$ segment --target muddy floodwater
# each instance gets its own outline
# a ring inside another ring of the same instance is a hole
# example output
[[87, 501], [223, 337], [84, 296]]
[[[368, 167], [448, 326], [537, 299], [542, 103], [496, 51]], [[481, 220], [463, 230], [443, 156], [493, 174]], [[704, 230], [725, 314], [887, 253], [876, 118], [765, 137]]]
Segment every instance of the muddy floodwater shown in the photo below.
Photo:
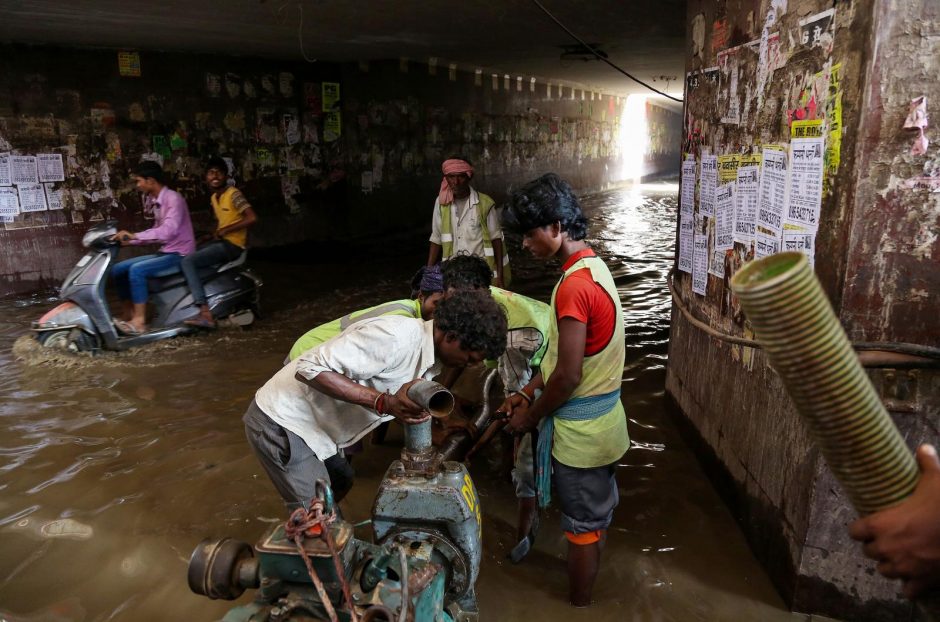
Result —
[[[421, 241], [395, 248], [386, 243], [350, 259], [315, 257], [308, 262], [256, 262], [255, 268], [265, 280], [265, 317], [250, 330], [220, 329], [214, 333], [164, 342], [126, 353], [86, 357], [44, 353], [25, 338], [29, 322], [57, 303], [44, 297], [0, 301], [0, 616], [8, 621], [219, 620], [233, 604], [191, 594], [185, 579], [189, 555], [201, 538], [229, 536], [252, 543], [274, 522], [286, 518], [280, 499], [252, 455], [245, 439], [240, 418], [256, 390], [278, 369], [294, 340], [305, 330], [356, 309], [407, 295], [407, 280], [427, 254]], [[627, 347], [623, 391], [632, 445], [618, 471], [621, 500], [614, 517], [591, 610], [568, 607], [564, 547], [556, 509], [546, 513], [534, 551], [517, 567], [504, 559], [515, 540], [513, 489], [484, 458], [471, 466], [483, 503], [484, 558], [477, 588], [483, 620], [796, 621], [807, 617], [789, 613], [747, 547], [739, 530], [664, 412], [664, 386], [670, 304], [664, 278], [673, 260], [676, 186], [665, 184], [602, 193], [585, 198], [592, 246], [609, 262], [625, 311]], [[342, 507], [352, 523], [368, 518], [377, 483], [400, 449], [400, 430], [394, 426], [384, 445], [370, 445], [355, 461], [357, 483]], [[514, 256], [515, 289], [546, 301], [557, 276], [557, 265], [538, 264], [518, 251]]]

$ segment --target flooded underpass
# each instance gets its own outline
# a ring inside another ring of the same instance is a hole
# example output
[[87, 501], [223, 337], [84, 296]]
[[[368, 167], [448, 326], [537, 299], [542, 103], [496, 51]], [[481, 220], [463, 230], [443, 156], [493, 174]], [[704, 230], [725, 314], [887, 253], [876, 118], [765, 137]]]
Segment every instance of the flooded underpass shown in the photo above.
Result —
[[[255, 392], [279, 367], [294, 340], [310, 327], [359, 308], [407, 295], [407, 280], [426, 255], [425, 246], [415, 243], [393, 257], [387, 248], [352, 259], [303, 264], [256, 262], [255, 268], [265, 280], [265, 317], [250, 330], [220, 329], [215, 333], [165, 342], [126, 353], [90, 357], [44, 354], [24, 339], [29, 323], [56, 302], [38, 298], [0, 302], [0, 357], [5, 371], [0, 381], [0, 616], [7, 620], [217, 620], [233, 605], [192, 594], [186, 584], [187, 563], [194, 546], [205, 536], [229, 536], [252, 543], [285, 514], [281, 501], [246, 443], [240, 418]], [[615, 514], [591, 610], [574, 610], [567, 605], [566, 549], [555, 507], [545, 515], [535, 548], [521, 565], [510, 565], [505, 555], [515, 543], [515, 501], [510, 484], [483, 459], [470, 466], [483, 501], [484, 557], [477, 587], [483, 620], [798, 620], [806, 617], [788, 612], [749, 550], [738, 528], [664, 412], [664, 385], [670, 303], [664, 278], [673, 261], [676, 186], [667, 184], [600, 193], [584, 199], [590, 226], [589, 242], [609, 263], [624, 304], [627, 340], [623, 395], [633, 445], [618, 469], [621, 500]], [[384, 445], [371, 445], [354, 461], [357, 483], [343, 504], [345, 517], [353, 523], [368, 518], [377, 483], [400, 449], [401, 429], [394, 426]], [[558, 274], [555, 266], [538, 264], [517, 250], [513, 258], [518, 291], [546, 301]]]

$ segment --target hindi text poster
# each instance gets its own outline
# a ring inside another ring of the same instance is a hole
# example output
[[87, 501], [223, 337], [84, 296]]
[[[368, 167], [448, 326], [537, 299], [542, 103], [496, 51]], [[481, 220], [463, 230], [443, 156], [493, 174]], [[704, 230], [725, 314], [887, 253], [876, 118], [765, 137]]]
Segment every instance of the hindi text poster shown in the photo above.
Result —
[[762, 153], [763, 159], [761, 170], [757, 219], [756, 224], [778, 234], [783, 230], [783, 221], [786, 204], [787, 178], [787, 153], [781, 149], [764, 148]]

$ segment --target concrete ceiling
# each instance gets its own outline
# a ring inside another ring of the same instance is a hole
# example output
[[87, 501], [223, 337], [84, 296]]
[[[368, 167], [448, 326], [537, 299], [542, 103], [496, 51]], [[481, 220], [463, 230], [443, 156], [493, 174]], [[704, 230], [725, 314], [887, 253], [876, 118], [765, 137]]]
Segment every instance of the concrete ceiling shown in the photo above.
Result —
[[[622, 95], [649, 92], [600, 61], [559, 60], [564, 46], [576, 43], [531, 0], [468, 0], [448, 2], [429, 0], [153, 0], [107, 0], [83, 1], [0, 0], [0, 37], [1, 41], [158, 50], [203, 52], [297, 60], [350, 61], [408, 58], [421, 63], [434, 56], [443, 71], [452, 62], [463, 70], [524, 76]], [[586, 42], [596, 44], [619, 66], [659, 89], [675, 93], [682, 90], [685, 32], [685, 0], [595, 0], [583, 3], [570, 0], [541, 0], [543, 5]]]

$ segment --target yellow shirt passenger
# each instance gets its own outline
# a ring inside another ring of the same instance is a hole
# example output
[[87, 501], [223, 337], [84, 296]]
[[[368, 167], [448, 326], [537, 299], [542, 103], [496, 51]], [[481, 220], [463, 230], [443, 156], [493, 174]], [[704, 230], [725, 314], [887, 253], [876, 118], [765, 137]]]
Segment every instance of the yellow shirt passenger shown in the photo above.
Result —
[[[243, 219], [246, 209], [252, 207], [239, 189], [231, 186], [220, 194], [212, 193], [211, 198], [211, 204], [218, 223], [218, 229], [223, 230], [227, 227]], [[223, 239], [239, 247], [245, 249], [247, 242], [247, 228], [242, 228], [223, 235]]]

